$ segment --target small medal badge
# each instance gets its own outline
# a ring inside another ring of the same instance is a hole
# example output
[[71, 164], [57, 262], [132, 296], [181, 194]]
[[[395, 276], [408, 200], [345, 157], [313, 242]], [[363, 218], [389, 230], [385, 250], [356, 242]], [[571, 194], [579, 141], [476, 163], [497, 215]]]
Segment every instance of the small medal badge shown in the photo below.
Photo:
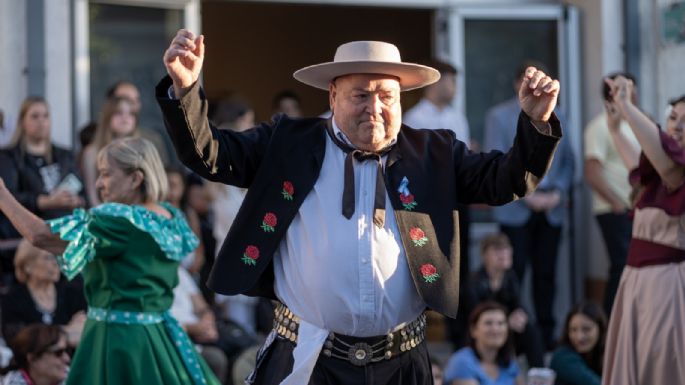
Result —
[[437, 270], [434, 265], [430, 264], [425, 264], [420, 267], [420, 271], [422, 275], [422, 276], [427, 283], [432, 283], [436, 281], [440, 276], [437, 272]]
[[415, 227], [410, 229], [409, 234], [412, 241], [414, 245], [420, 247], [424, 246], [427, 241], [428, 243], [428, 239], [425, 234], [423, 230], [417, 227]]
[[413, 196], [408, 189], [409, 180], [405, 175], [401, 181], [398, 191], [400, 194], [400, 200], [405, 210], [411, 211], [418, 205], [415, 201]]
[[246, 264], [251, 266], [255, 266], [256, 262], [259, 257], [259, 249], [255, 246], [251, 245], [248, 245], [243, 255], [242, 261]]
[[283, 184], [283, 188], [281, 192], [285, 200], [292, 201], [293, 199], [294, 192], [294, 188], [292, 182], [286, 180]]
[[266, 232], [273, 232], [275, 231], [275, 227], [277, 224], [277, 218], [275, 214], [270, 212], [269, 212], [264, 215], [263, 221], [260, 227]]

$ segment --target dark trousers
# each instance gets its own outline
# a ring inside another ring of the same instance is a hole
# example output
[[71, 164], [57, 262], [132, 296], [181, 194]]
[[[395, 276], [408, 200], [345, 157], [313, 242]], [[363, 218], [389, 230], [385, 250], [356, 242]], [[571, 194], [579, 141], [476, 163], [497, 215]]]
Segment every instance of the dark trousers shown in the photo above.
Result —
[[600, 227], [609, 257], [609, 277], [604, 296], [604, 309], [608, 317], [610, 315], [616, 293], [622, 272], [625, 266], [632, 232], [632, 222], [627, 214], [621, 214], [607, 213], [605, 214], [597, 215], [596, 218]]
[[[429, 358], [425, 343], [421, 343], [416, 348], [392, 358], [363, 366], [356, 366], [346, 361], [336, 358], [320, 355], [315, 366], [308, 385], [393, 385], [397, 384], [408, 385], [432, 385], [433, 382]], [[292, 342], [277, 337], [272, 345], [268, 348], [262, 361], [258, 363], [255, 385], [278, 385], [291, 371], [294, 363], [292, 352], [295, 346]]]
[[554, 342], [554, 331], [555, 321], [553, 315], [553, 308], [556, 278], [555, 276], [558, 251], [561, 234], [561, 226], [555, 226], [549, 223], [544, 213], [532, 213], [526, 224], [522, 226], [509, 226], [501, 225], [501, 229], [510, 239], [513, 249], [513, 269], [522, 283], [529, 260], [532, 268], [532, 291], [537, 322], [541, 329], [544, 343], [550, 348]]

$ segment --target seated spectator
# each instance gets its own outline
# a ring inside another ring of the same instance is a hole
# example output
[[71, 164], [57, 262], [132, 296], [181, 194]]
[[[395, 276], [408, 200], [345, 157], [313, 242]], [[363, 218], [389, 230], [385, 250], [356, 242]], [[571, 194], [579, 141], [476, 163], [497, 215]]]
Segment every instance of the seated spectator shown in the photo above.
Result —
[[524, 385], [524, 380], [514, 356], [509, 337], [506, 308], [494, 302], [484, 302], [475, 307], [469, 317], [469, 330], [470, 344], [454, 353], [448, 362], [444, 372], [444, 383], [454, 385]]
[[173, 167], [166, 167], [167, 178], [169, 186], [167, 197], [167, 201], [172, 205], [182, 211], [185, 216], [189, 226], [200, 242], [197, 248], [182, 261], [182, 266], [188, 270], [194, 276], [199, 276], [201, 270], [205, 260], [204, 255], [204, 245], [202, 241], [202, 237], [200, 221], [199, 217], [195, 211], [187, 205], [187, 193], [185, 177], [184, 173], [179, 168]]
[[522, 308], [519, 282], [517, 276], [512, 268], [512, 259], [513, 249], [507, 236], [502, 233], [496, 233], [485, 236], [481, 242], [481, 255], [483, 262], [483, 267], [471, 276], [466, 288], [464, 308], [467, 315], [479, 303], [486, 301], [494, 301], [505, 307], [507, 311], [509, 328], [512, 334], [516, 354], [525, 354], [530, 367], [543, 367], [544, 347], [541, 334], [534, 321], [528, 317], [528, 313]]
[[41, 385], [45, 384], [52, 385], [63, 384], [67, 376], [69, 369], [70, 357], [68, 353], [67, 337], [63, 330], [57, 326], [38, 324], [33, 324], [21, 330], [16, 336], [11, 345], [14, 356], [8, 372], [0, 379], [0, 385]]
[[601, 307], [593, 303], [581, 303], [574, 307], [567, 316], [562, 335], [560, 346], [553, 354], [550, 366], [557, 374], [556, 385], [597, 385], [601, 384], [601, 378], [607, 328], [607, 320]]
[[201, 177], [196, 174], [191, 173], [186, 176], [186, 182], [185, 203], [188, 209], [193, 211], [197, 214], [200, 224], [200, 241], [204, 248], [204, 262], [200, 270], [200, 277], [199, 281], [201, 284], [200, 289], [206, 301], [210, 306], [214, 306], [214, 292], [205, 285], [208, 279], [214, 260], [217, 245], [217, 241], [214, 237], [213, 224], [213, 214], [211, 211], [212, 198], [208, 183]]
[[12, 341], [18, 331], [27, 325], [37, 323], [62, 326], [70, 346], [76, 346], [80, 340], [81, 333], [86, 319], [85, 311], [86, 304], [83, 292], [75, 285], [60, 282], [60, 271], [55, 257], [46, 251], [36, 248], [26, 240], [22, 240], [17, 249], [15, 257], [15, 274], [18, 281], [2, 299], [2, 334], [6, 341]]
[[179, 283], [174, 289], [174, 299], [170, 311], [173, 316], [186, 331], [188, 335], [194, 343], [200, 346], [200, 352], [214, 373], [223, 383], [226, 379], [228, 368], [228, 360], [224, 353], [217, 347], [212, 345], [217, 342], [219, 337], [214, 315], [200, 293], [198, 288], [187, 270], [180, 265], [178, 269]]
[[[231, 364], [243, 350], [258, 342], [236, 324], [227, 322], [217, 322], [216, 318], [210, 307], [204, 299], [199, 289], [186, 269], [179, 267], [179, 283], [174, 290], [174, 301], [171, 308], [171, 313], [178, 321], [186, 331], [191, 340], [202, 347], [202, 354], [219, 379], [227, 379], [227, 374]], [[216, 354], [217, 348], [223, 353], [222, 357]]]
[[442, 367], [438, 362], [432, 359], [431, 360], [431, 370], [433, 377], [433, 385], [443, 385], [443, 379], [444, 375]]

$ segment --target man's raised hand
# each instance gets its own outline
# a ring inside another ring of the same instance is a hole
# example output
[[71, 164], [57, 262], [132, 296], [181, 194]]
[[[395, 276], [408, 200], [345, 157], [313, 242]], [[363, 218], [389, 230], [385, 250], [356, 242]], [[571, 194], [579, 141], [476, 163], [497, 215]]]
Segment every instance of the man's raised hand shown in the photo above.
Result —
[[196, 36], [191, 32], [182, 28], [177, 33], [164, 55], [164, 63], [168, 73], [173, 81], [174, 91], [177, 98], [180, 98], [186, 94], [191, 86], [198, 80], [203, 64], [205, 48], [203, 35]]
[[548, 122], [556, 105], [560, 87], [559, 81], [551, 78], [541, 71], [533, 67], [528, 67], [524, 73], [518, 95], [520, 104], [523, 111], [535, 122]]

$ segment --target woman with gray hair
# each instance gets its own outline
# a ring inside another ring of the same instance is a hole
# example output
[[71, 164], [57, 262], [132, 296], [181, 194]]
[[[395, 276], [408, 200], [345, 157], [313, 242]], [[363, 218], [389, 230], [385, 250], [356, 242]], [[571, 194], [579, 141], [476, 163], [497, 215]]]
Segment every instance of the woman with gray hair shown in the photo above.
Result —
[[68, 216], [44, 222], [19, 204], [0, 181], [0, 208], [23, 236], [35, 245], [57, 255], [61, 270], [69, 279], [83, 271], [86, 298], [89, 306], [81, 343], [73, 361], [67, 384], [220, 384], [197, 354], [183, 330], [168, 311], [173, 299], [173, 288], [178, 283], [177, 268], [180, 260], [197, 245], [198, 241], [189, 228], [182, 213], [161, 200], [165, 198], [167, 187], [166, 176], [157, 152], [150, 142], [141, 138], [128, 138], [114, 141], [99, 152], [97, 159], [98, 177], [95, 185], [105, 203], [89, 210], [78, 209]]
[[38, 323], [61, 326], [67, 335], [67, 340], [70, 346], [74, 348], [78, 345], [86, 317], [85, 313], [86, 307], [81, 281], [74, 284], [67, 284], [60, 281], [60, 271], [55, 256], [44, 250], [35, 247], [25, 240], [21, 240], [14, 257], [16, 284], [12, 285], [8, 294], [2, 297], [1, 315], [2, 335], [6, 341], [11, 342], [18, 331], [27, 325], [34, 323]]

